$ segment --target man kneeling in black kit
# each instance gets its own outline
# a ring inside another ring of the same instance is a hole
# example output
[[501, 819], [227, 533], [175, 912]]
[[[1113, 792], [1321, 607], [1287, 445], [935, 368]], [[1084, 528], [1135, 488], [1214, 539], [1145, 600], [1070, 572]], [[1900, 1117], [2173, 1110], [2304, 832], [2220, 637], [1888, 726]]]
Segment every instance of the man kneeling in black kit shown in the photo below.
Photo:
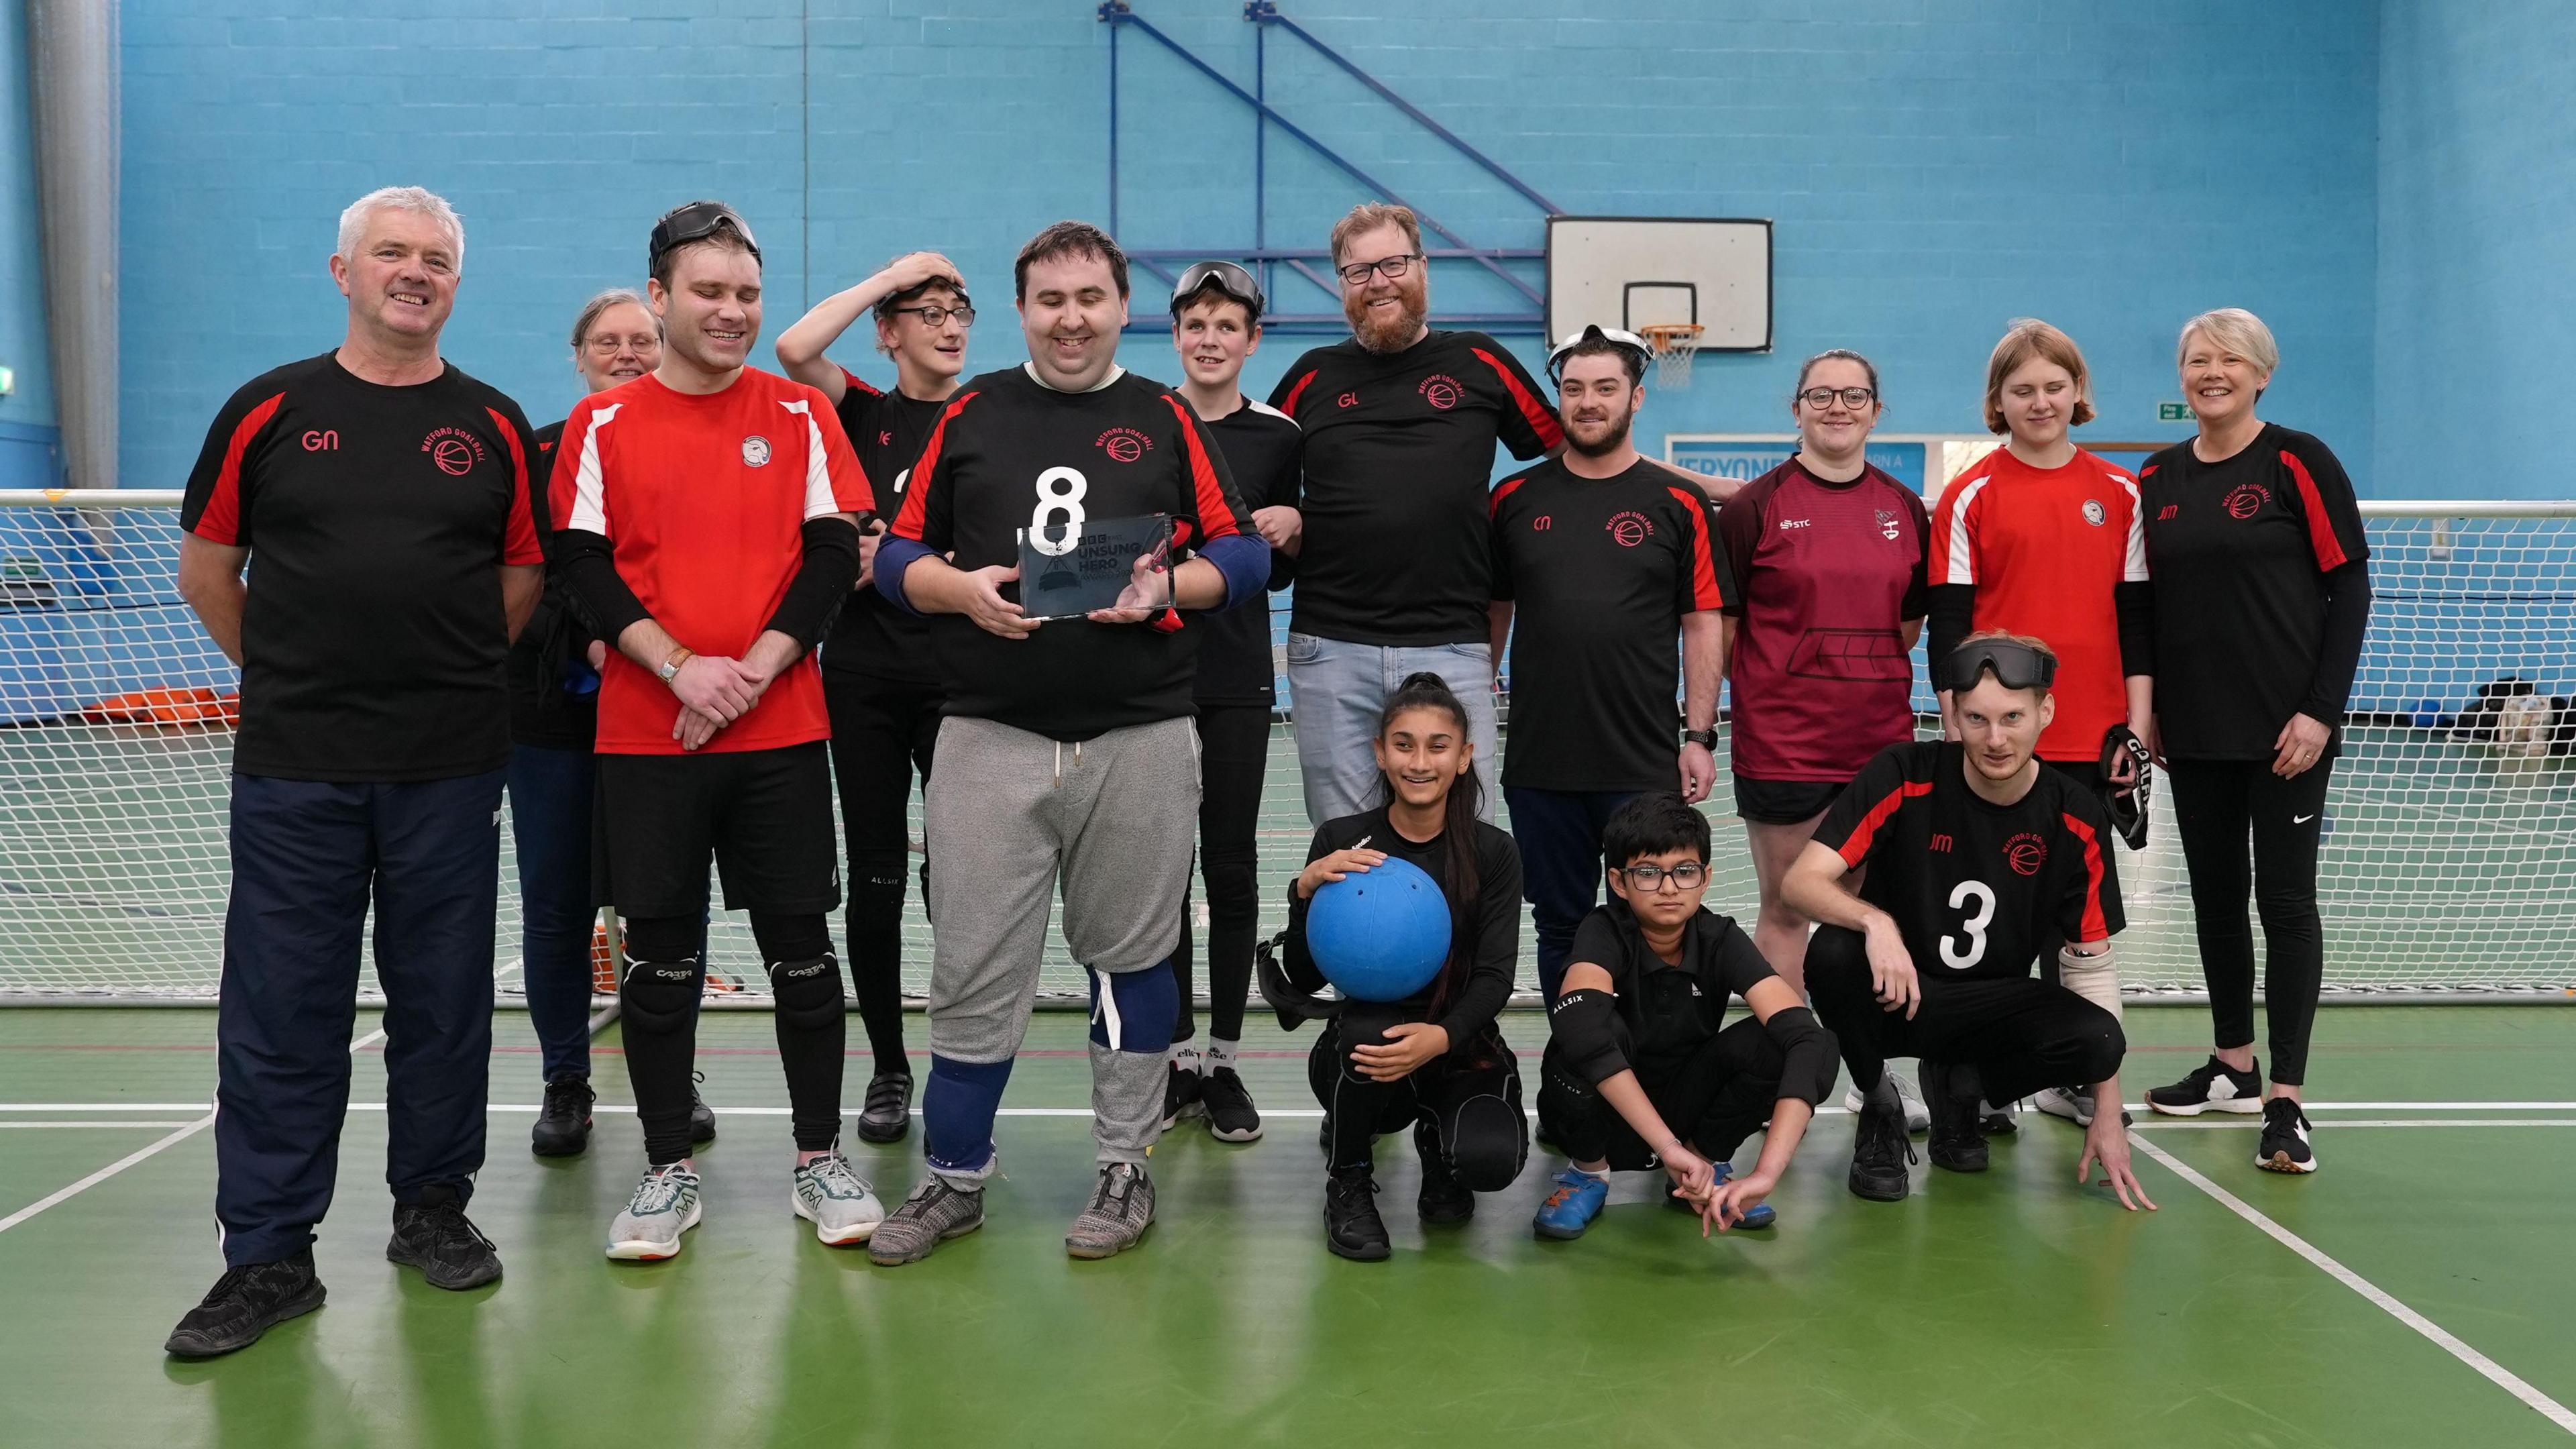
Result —
[[[2079, 1182], [2098, 1158], [2125, 1208], [2152, 1207], [2131, 1169], [2117, 1074], [2125, 1049], [2109, 939], [2124, 926], [2105, 811], [2096, 795], [2034, 759], [2036, 740], [2053, 716], [2054, 655], [2038, 640], [1990, 632], [1971, 636], [1935, 667], [1935, 684], [1956, 696], [1961, 741], [1897, 744], [1876, 755], [1835, 802], [1783, 882], [1783, 901], [1820, 925], [1806, 952], [1806, 986], [1863, 1096], [1849, 1186], [1860, 1197], [1890, 1202], [1907, 1196], [1912, 1153], [1886, 1058], [1920, 1056], [1934, 1165], [1954, 1171], [1984, 1171], [1989, 1155], [1979, 1128], [1979, 1101], [2009, 1102], [2055, 1083], [2093, 1083], [2102, 1109], [2088, 1126]], [[2042, 941], [2062, 937], [2059, 985], [2031, 974]], [[1867, 867], [1857, 894], [1843, 879]]]
[[[1554, 1002], [1537, 1108], [1544, 1131], [1571, 1159], [1533, 1221], [1539, 1237], [1578, 1238], [1604, 1207], [1610, 1170], [1663, 1170], [1673, 1183], [1667, 1202], [1700, 1215], [1703, 1228], [1769, 1227], [1776, 1217], [1764, 1199], [1775, 1187], [1837, 1071], [1835, 1042], [1732, 920], [1702, 908], [1711, 838], [1707, 819], [1673, 792], [1638, 795], [1610, 814], [1602, 835], [1614, 899], [1590, 911], [1578, 926], [1561, 993]], [[1770, 1127], [1755, 1171], [1734, 1179], [1729, 1158], [1767, 1120]], [[1753, 1017], [1721, 1030], [1731, 993], [1743, 997]]]

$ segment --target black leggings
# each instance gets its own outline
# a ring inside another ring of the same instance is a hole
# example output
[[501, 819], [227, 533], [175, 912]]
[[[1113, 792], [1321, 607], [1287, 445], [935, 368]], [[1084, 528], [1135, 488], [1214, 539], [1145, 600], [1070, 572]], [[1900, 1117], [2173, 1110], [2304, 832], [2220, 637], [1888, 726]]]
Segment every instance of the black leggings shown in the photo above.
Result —
[[2211, 998], [2215, 1043], [2223, 1049], [2253, 1044], [2254, 953], [2246, 903], [2250, 892], [2265, 936], [2264, 986], [2271, 1052], [2270, 1081], [2302, 1086], [2323, 976], [2322, 930], [2317, 900], [2318, 859], [2331, 759], [2324, 759], [2290, 780], [2274, 775], [2269, 761], [2170, 761], [2166, 772], [2189, 877], [2199, 951]]
[[[1637, 1080], [1666, 1126], [1687, 1145], [1713, 1162], [1728, 1162], [1745, 1140], [1767, 1122], [1779, 1098], [1785, 1056], [1760, 1022], [1749, 1016], [1710, 1036], [1681, 1063], [1636, 1070]], [[1538, 1119], [1548, 1138], [1576, 1162], [1606, 1161], [1614, 1170], [1641, 1171], [1657, 1165], [1657, 1155], [1591, 1082], [1569, 1069], [1551, 1052], [1544, 1058], [1537, 1104]]]
[[[1270, 705], [1199, 705], [1196, 723], [1201, 746], [1202, 792], [1199, 861], [1209, 905], [1208, 975], [1211, 1037], [1228, 1042], [1239, 1042], [1252, 975], [1260, 899], [1256, 835], [1274, 715]], [[1194, 948], [1191, 914], [1185, 904], [1182, 935], [1172, 959], [1180, 996], [1172, 1040], [1188, 1041], [1196, 1034], [1192, 984]]]
[[[824, 676], [834, 774], [841, 805], [848, 858], [847, 937], [853, 988], [878, 1074], [908, 1074], [902, 1003], [902, 919], [909, 864], [908, 805], [916, 772], [926, 789], [940, 720], [943, 692], [938, 688], [825, 669]], [[921, 868], [927, 897], [927, 864]]]
[[2032, 977], [1950, 979], [1924, 976], [1921, 1001], [1913, 1016], [1884, 1010], [1874, 996], [1864, 937], [1843, 927], [1821, 926], [1810, 939], [1805, 956], [1805, 979], [1818, 1019], [1835, 1035], [1855, 1086], [1865, 1093], [1878, 1086], [1888, 1057], [1912, 1057], [1977, 1067], [1983, 1099], [1998, 1103], [2016, 1100], [2046, 1087], [2101, 1082], [2116, 1073], [2126, 1050], [2121, 1024], [2109, 1012], [2064, 987]]
[[[627, 919], [623, 928], [626, 960], [621, 975], [621, 1031], [630, 1079], [650, 1161], [658, 1166], [689, 1156], [695, 1029], [704, 977], [702, 918], [693, 916]], [[805, 1152], [830, 1148], [838, 1136], [845, 1025], [838, 968], [832, 956], [825, 915], [754, 912], [749, 919], [780, 1004], [773, 1023], [790, 1097], [795, 1144]]]
[[1384, 1028], [1406, 1018], [1393, 1008], [1362, 1004], [1363, 1014], [1346, 1013], [1327, 1022], [1309, 1057], [1310, 1084], [1325, 1113], [1328, 1165], [1334, 1170], [1371, 1166], [1376, 1136], [1414, 1127], [1417, 1151], [1438, 1161], [1458, 1182], [1473, 1191], [1494, 1192], [1509, 1186], [1525, 1163], [1529, 1140], [1517, 1063], [1496, 1036], [1489, 1039], [1495, 1060], [1488, 1064], [1468, 1063], [1455, 1054], [1437, 1058], [1403, 1079], [1381, 1083], [1362, 1075], [1348, 1053], [1357, 1045], [1385, 1045]]

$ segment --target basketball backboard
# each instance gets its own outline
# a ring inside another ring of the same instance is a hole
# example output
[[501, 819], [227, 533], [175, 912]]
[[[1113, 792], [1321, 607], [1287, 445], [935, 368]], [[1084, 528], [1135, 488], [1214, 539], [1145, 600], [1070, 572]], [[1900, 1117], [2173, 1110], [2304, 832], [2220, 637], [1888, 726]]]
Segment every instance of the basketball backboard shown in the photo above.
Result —
[[1698, 324], [1701, 351], [1767, 351], [1771, 346], [1771, 221], [1764, 219], [1551, 216], [1547, 224], [1547, 330], [1551, 343], [1593, 324], [1637, 330], [1652, 324]]

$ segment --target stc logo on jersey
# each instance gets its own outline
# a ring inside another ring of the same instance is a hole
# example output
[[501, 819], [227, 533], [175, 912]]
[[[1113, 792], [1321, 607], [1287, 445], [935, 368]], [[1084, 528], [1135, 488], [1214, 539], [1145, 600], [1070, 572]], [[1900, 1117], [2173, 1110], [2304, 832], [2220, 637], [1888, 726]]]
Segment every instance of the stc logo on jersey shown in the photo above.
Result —
[[2026, 877], [2038, 874], [2045, 864], [2048, 852], [2047, 843], [2036, 833], [2024, 832], [2012, 836], [2005, 844], [2002, 852], [2007, 865], [2016, 873]]
[[1152, 446], [1152, 440], [1144, 433], [1128, 427], [1114, 427], [1100, 434], [1095, 442], [1112, 461], [1120, 463], [1134, 463], [1141, 460]]
[[2224, 509], [2233, 519], [2244, 520], [2253, 518], [2269, 499], [2268, 491], [2259, 484], [2249, 482], [2240, 485], [2227, 494], [2223, 502]]
[[2086, 499], [2082, 506], [2081, 513], [2087, 523], [2092, 526], [2099, 527], [2105, 523], [2107, 515], [2104, 507], [2100, 501], [2095, 499]]
[[772, 448], [767, 438], [760, 435], [748, 435], [741, 442], [741, 457], [746, 466], [755, 468], [764, 466], [771, 460]]
[[1433, 408], [1445, 411], [1453, 408], [1464, 398], [1465, 390], [1457, 380], [1444, 374], [1433, 374], [1422, 381], [1418, 388], [1420, 395]]
[[441, 471], [452, 476], [463, 476], [471, 472], [484, 455], [484, 447], [480, 440], [465, 430], [451, 426], [443, 426], [430, 431], [421, 445], [421, 449]]
[[1652, 522], [1643, 515], [1632, 511], [1621, 511], [1608, 521], [1606, 529], [1613, 541], [1623, 548], [1631, 548], [1641, 545], [1653, 532]]

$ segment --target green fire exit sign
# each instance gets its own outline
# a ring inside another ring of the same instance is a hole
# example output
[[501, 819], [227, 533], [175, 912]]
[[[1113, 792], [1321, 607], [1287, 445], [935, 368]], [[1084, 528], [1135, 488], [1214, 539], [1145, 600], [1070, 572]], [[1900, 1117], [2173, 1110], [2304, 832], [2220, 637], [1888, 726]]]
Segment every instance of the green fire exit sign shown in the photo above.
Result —
[[2187, 404], [2183, 402], [2160, 402], [2157, 406], [2157, 421], [2162, 422], [2184, 422], [2191, 421], [2193, 416]]

